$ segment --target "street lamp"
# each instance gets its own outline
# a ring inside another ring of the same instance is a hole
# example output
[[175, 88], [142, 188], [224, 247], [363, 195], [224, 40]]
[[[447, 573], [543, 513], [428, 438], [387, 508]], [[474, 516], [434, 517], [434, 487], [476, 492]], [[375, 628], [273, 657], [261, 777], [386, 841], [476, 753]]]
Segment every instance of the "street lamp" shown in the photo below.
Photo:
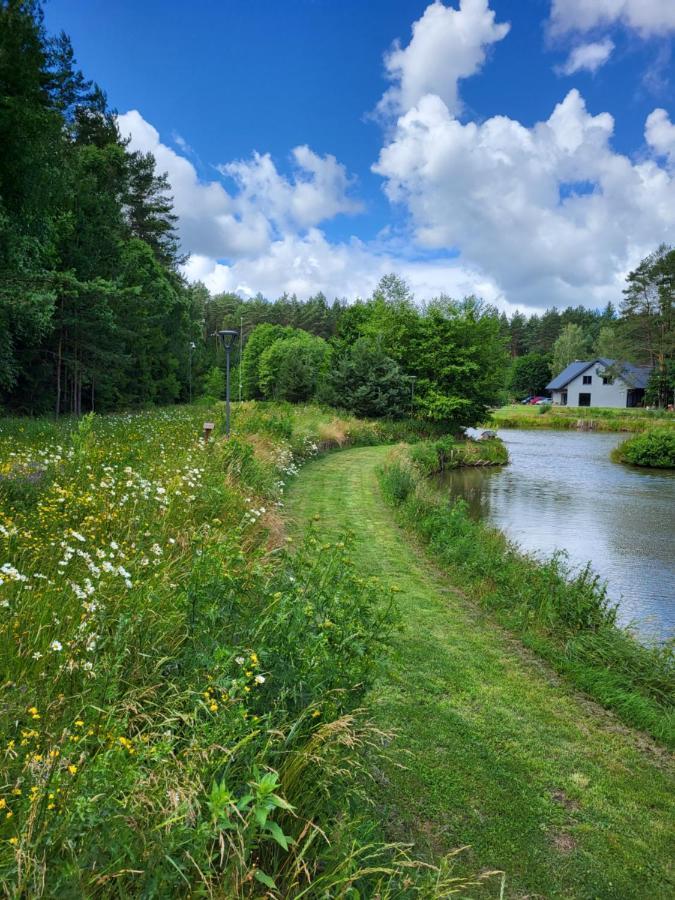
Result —
[[189, 402], [192, 403], [192, 356], [196, 346], [195, 342], [191, 341], [189, 344], [189, 383]]
[[226, 353], [226, 437], [229, 438], [230, 434], [230, 352], [235, 340], [239, 335], [239, 331], [226, 329], [216, 332], [216, 337], [221, 343]]

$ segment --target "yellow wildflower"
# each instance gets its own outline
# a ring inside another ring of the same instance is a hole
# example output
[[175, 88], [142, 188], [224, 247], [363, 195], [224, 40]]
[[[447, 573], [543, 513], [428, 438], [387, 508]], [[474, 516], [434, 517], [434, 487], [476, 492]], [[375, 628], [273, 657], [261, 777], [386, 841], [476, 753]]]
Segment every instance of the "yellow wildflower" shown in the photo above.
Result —
[[77, 772], [77, 766], [73, 764], [72, 764], [68, 766], [68, 770], [71, 775], [75, 775]]
[[212, 701], [209, 707], [210, 711], [214, 713], [218, 711], [218, 704], [214, 701]]
[[9, 843], [12, 845], [17, 845], [18, 843], [18, 839], [17, 837], [13, 837], [9, 839]]

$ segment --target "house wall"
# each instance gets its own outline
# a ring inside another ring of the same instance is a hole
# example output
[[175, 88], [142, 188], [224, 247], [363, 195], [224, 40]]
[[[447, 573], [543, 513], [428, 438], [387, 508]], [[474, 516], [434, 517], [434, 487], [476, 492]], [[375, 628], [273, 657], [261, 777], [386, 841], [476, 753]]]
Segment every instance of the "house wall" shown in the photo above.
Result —
[[[591, 393], [591, 407], [626, 408], [628, 387], [626, 383], [620, 378], [615, 378], [613, 384], [603, 385], [601, 376], [596, 373], [599, 365], [595, 364], [583, 373], [570, 381], [566, 388], [567, 394], [567, 407], [579, 407], [579, 393]], [[552, 391], [552, 398], [554, 403], [561, 404], [561, 391]], [[590, 385], [583, 385], [583, 375], [591, 377], [592, 381]]]

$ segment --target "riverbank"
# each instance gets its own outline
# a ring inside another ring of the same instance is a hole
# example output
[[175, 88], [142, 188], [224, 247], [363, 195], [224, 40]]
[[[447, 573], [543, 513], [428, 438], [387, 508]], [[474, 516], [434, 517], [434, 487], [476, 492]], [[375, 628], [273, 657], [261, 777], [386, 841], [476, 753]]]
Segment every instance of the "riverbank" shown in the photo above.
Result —
[[[373, 774], [377, 815], [388, 838], [414, 842], [414, 851], [433, 861], [454, 848], [470, 845], [456, 860], [457, 874], [495, 867], [506, 872], [505, 898], [529, 896], [581, 898], [671, 897], [674, 888], [669, 873], [673, 785], [667, 756], [642, 735], [622, 726], [615, 717], [581, 696], [482, 610], [479, 592], [463, 592], [394, 521], [375, 476], [390, 450], [376, 447], [351, 450], [312, 461], [305, 467], [289, 492], [287, 513], [297, 535], [318, 515], [314, 528], [333, 540], [348, 531], [354, 534], [353, 563], [363, 577], [377, 578], [382, 590], [394, 586], [403, 623], [386, 658], [386, 669], [368, 698], [378, 728], [395, 733]], [[499, 896], [499, 881], [473, 892], [469, 896]]]
[[675, 430], [667, 429], [656, 429], [634, 436], [621, 444], [612, 452], [612, 459], [617, 462], [639, 467], [660, 469], [675, 470]]
[[393, 450], [378, 475], [385, 496], [396, 509], [398, 519], [419, 536], [437, 561], [451, 572], [456, 583], [473, 594], [527, 645], [606, 707], [617, 712], [626, 723], [644, 730], [674, 749], [675, 745], [675, 657], [672, 646], [648, 647], [639, 643], [630, 633], [616, 627], [616, 608], [609, 600], [604, 585], [589, 565], [574, 574], [561, 555], [542, 562], [525, 555], [501, 533], [483, 522], [470, 519], [465, 502], [451, 503], [433, 489], [414, 461], [421, 449], [419, 445], [414, 452]]
[[576, 429], [609, 432], [640, 432], [656, 428], [675, 428], [675, 413], [659, 410], [633, 409], [583, 408], [555, 406], [535, 406], [516, 404], [493, 410], [485, 427], [512, 428]]

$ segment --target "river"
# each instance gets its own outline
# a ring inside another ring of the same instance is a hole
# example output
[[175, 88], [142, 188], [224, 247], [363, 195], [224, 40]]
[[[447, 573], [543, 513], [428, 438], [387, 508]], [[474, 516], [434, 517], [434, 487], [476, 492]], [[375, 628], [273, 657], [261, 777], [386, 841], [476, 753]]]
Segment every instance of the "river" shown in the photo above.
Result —
[[545, 558], [557, 550], [565, 550], [572, 566], [579, 567], [590, 561], [594, 570], [607, 582], [609, 596], [619, 604], [619, 623], [632, 627], [641, 637], [663, 639], [675, 633], [675, 473], [635, 469], [611, 462], [610, 451], [628, 436], [609, 433], [506, 429], [498, 432], [508, 447], [511, 464], [501, 469], [460, 469], [440, 476], [440, 487], [454, 497], [466, 498], [472, 515], [489, 520], [525, 550]]

